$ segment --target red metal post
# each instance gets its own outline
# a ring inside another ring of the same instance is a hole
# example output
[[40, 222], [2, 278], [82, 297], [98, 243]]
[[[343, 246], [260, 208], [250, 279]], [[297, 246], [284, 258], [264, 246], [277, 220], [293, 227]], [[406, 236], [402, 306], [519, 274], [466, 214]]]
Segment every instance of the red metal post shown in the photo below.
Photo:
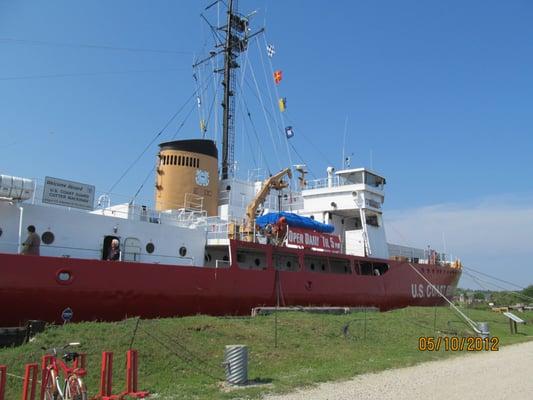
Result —
[[49, 355], [45, 355], [42, 357], [41, 364], [41, 383], [40, 400], [44, 400], [45, 390], [46, 386], [46, 382], [45, 381], [47, 372], [47, 368], [53, 356]]
[[23, 389], [22, 400], [35, 400], [37, 379], [38, 364], [35, 363], [25, 365], [25, 371]]
[[137, 392], [137, 360], [138, 354], [136, 350], [127, 350], [127, 359], [126, 382], [126, 389], [127, 393]]
[[149, 392], [143, 391], [138, 391], [138, 354], [137, 350], [128, 350], [127, 353], [126, 379], [126, 390], [123, 394], [135, 398], [144, 398], [149, 396]]
[[4, 400], [5, 392], [6, 381], [7, 373], [7, 367], [4, 365], [0, 365], [0, 400]]
[[100, 396], [103, 398], [105, 396], [111, 396], [112, 388], [112, 376], [113, 352], [103, 352], [102, 354], [101, 377], [99, 397]]

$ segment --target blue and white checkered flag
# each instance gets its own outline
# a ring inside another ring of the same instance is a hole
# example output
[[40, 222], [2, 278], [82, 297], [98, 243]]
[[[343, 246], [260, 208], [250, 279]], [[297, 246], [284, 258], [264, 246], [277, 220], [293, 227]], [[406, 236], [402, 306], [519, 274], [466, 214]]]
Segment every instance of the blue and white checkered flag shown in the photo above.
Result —
[[266, 48], [267, 49], [267, 53], [270, 58], [272, 58], [275, 53], [275, 49], [273, 45], [272, 44], [268, 44]]

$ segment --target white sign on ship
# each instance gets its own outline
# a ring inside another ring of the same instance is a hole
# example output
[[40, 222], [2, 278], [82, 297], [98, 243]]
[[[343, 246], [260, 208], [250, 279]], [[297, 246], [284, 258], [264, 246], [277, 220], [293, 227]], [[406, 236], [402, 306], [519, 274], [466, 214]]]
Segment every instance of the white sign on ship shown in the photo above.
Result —
[[90, 210], [94, 210], [94, 202], [95, 186], [51, 177], [45, 177], [45, 183], [43, 193], [43, 203], [59, 205], [69, 207]]

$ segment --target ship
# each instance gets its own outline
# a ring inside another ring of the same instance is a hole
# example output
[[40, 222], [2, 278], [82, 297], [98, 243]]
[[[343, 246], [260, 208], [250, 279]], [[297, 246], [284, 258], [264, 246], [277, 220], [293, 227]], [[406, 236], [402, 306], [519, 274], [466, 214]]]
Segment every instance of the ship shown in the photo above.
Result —
[[[40, 183], [24, 177], [0, 175], [0, 303], [3, 309], [0, 315], [0, 326], [22, 326], [32, 319], [56, 323], [86, 321], [114, 321], [130, 317], [153, 318], [201, 314], [216, 315], [248, 315], [255, 307], [375, 307], [382, 311], [409, 306], [435, 306], [444, 304], [453, 293], [461, 276], [461, 263], [431, 249], [420, 249], [387, 243], [383, 213], [386, 180], [384, 176], [369, 168], [328, 167], [322, 179], [309, 180], [305, 164], [291, 166], [258, 179], [242, 179], [232, 173], [235, 100], [234, 83], [238, 55], [246, 49], [248, 40], [262, 32], [250, 33], [249, 19], [233, 10], [233, 0], [228, 0], [227, 21], [219, 30], [226, 38], [203, 62], [217, 55], [223, 56], [224, 66], [219, 72], [223, 77], [223, 131], [221, 151], [214, 140], [203, 138], [166, 141], [159, 144], [154, 171], [154, 205], [135, 203], [112, 204], [110, 194], [97, 197], [94, 185], [48, 176]], [[29, 225], [35, 228], [41, 242], [38, 255], [23, 254]], [[109, 260], [113, 242], [118, 243], [117, 260]]]

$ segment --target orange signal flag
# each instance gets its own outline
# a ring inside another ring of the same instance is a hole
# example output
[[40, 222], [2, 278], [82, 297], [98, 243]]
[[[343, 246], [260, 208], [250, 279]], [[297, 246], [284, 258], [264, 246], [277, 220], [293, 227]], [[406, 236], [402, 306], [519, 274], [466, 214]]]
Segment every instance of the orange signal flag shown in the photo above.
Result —
[[276, 70], [274, 73], [274, 80], [276, 84], [279, 84], [281, 82], [282, 78], [282, 71], [280, 70]]

